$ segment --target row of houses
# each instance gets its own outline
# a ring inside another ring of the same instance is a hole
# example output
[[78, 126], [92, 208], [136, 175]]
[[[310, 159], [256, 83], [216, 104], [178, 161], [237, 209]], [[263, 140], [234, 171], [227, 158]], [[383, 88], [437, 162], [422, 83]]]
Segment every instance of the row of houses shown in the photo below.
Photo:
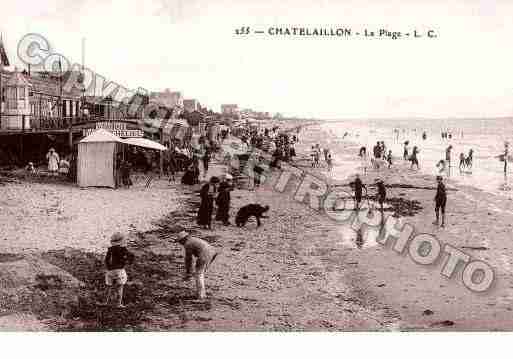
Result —
[[202, 132], [207, 133], [207, 128], [216, 123], [239, 121], [251, 117], [262, 119], [269, 117], [267, 113], [258, 113], [251, 110], [240, 110], [236, 104], [222, 104], [220, 113], [215, 113], [201, 104], [197, 99], [184, 99], [181, 92], [168, 90], [135, 95], [128, 103], [117, 102], [110, 96], [105, 97], [91, 96], [84, 90], [76, 87], [68, 88], [63, 86], [71, 76], [80, 78], [80, 74], [69, 72], [58, 73], [14, 69], [10, 65], [4, 46], [0, 37], [0, 137], [0, 153], [10, 153], [10, 157], [20, 155], [19, 162], [28, 157], [26, 152], [34, 151], [29, 158], [44, 152], [46, 147], [58, 147], [62, 151], [73, 151], [73, 144], [96, 129], [106, 129], [119, 137], [147, 137], [165, 143], [174, 141], [177, 136], [173, 137], [177, 130], [163, 125], [163, 120], [173, 119], [177, 120], [182, 119]]

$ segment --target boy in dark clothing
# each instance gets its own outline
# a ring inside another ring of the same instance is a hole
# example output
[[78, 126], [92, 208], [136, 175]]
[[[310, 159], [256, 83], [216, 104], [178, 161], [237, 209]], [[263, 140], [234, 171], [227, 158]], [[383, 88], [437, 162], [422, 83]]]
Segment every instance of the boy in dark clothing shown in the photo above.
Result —
[[378, 192], [377, 193], [377, 198], [378, 202], [380, 205], [380, 209], [383, 214], [384, 209], [383, 207], [386, 197], [386, 189], [383, 181], [379, 179], [377, 181], [376, 179], [376, 184]]
[[133, 254], [126, 249], [125, 237], [120, 233], [114, 233], [111, 238], [111, 242], [112, 246], [108, 249], [105, 260], [107, 270], [105, 277], [106, 285], [108, 286], [106, 294], [106, 304], [110, 304], [111, 297], [116, 297], [117, 301], [117, 307], [122, 308], [126, 307], [122, 303], [124, 286], [127, 282], [127, 276], [125, 266], [132, 263], [134, 258]]
[[442, 216], [442, 220], [441, 227], [445, 227], [445, 211], [446, 201], [447, 199], [445, 185], [443, 184], [443, 180], [441, 176], [437, 176], [436, 178], [438, 183], [437, 190], [434, 200], [435, 200], [435, 208], [436, 220], [432, 223], [438, 226], [439, 222], [439, 212], [441, 212]]
[[349, 184], [351, 185], [349, 186], [353, 187], [355, 194], [355, 206], [354, 210], [358, 211], [360, 207], [360, 205], [362, 198], [362, 191], [364, 187], [366, 190], [366, 187], [362, 182], [358, 174], [357, 173], [355, 180]]
[[388, 154], [386, 158], [386, 159], [388, 163], [388, 168], [390, 169], [392, 165], [392, 152], [393, 151], [389, 150]]

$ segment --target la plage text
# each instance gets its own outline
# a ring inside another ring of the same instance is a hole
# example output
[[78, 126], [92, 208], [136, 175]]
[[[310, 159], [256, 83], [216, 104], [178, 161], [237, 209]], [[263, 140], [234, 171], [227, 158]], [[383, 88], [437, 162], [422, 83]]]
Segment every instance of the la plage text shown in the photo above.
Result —
[[438, 37], [437, 31], [433, 30], [421, 31], [414, 29], [410, 31], [394, 31], [384, 28], [355, 30], [351, 28], [343, 27], [329, 27], [325, 28], [309, 27], [269, 27], [266, 29], [257, 29], [247, 26], [242, 26], [235, 29], [235, 35], [266, 35], [274, 37], [351, 37], [374, 38], [386, 38], [394, 40], [404, 38], [419, 38], [423, 37], [434, 38]]

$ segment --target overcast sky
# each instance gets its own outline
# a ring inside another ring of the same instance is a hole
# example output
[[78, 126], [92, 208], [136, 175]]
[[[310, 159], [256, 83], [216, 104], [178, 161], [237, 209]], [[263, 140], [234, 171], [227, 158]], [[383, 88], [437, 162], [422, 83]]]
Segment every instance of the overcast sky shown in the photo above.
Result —
[[[412, 117], [479, 117], [512, 116], [513, 110], [513, 1], [443, 0], [410, 1], [264, 0], [112, 0], [47, 0], [35, 1], [17, 0], [0, 5], [0, 26], [11, 62], [16, 64], [16, 43], [28, 32], [40, 33], [50, 41], [54, 50], [78, 62], [81, 58], [81, 38], [86, 37], [86, 65], [109, 79], [130, 88], [142, 87], [151, 90], [169, 89], [183, 91], [185, 98], [194, 98], [218, 111], [220, 103], [234, 103], [257, 110], [323, 118]], [[234, 35], [235, 28], [243, 25], [266, 31], [269, 26], [348, 27], [356, 31], [386, 29], [403, 32], [436, 30], [438, 39], [373, 40], [358, 38], [285, 38], [254, 34], [241, 39]]]

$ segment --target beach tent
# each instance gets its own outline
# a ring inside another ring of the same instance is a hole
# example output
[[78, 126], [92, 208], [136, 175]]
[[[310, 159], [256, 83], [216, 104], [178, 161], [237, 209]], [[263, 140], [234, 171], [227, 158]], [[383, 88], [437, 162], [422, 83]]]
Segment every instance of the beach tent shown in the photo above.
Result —
[[86, 187], [90, 186], [107, 187], [115, 188], [115, 157], [123, 140], [105, 129], [98, 129], [90, 135], [81, 140], [78, 144], [77, 180], [79, 187]]

